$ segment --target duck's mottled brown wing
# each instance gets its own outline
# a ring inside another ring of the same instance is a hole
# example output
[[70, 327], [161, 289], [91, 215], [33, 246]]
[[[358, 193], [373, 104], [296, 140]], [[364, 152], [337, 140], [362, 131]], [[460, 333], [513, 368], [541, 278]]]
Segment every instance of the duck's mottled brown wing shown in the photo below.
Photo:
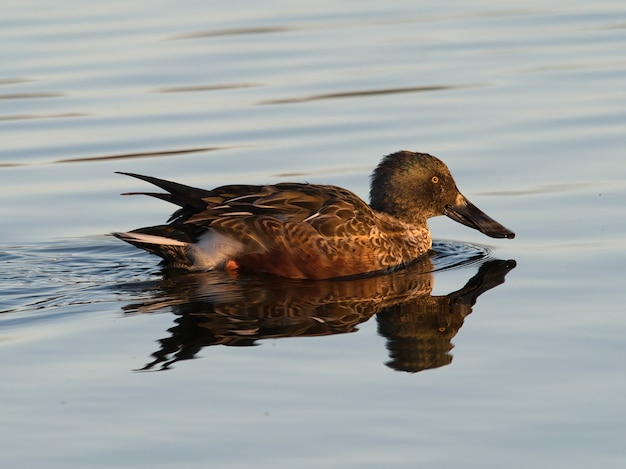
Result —
[[297, 183], [282, 183], [264, 186], [252, 185], [228, 185], [209, 190], [201, 189], [153, 177], [129, 173], [120, 173], [138, 178], [164, 189], [168, 193], [154, 193], [150, 192], [130, 193], [147, 195], [167, 201], [181, 207], [167, 221], [172, 225], [188, 224], [196, 227], [221, 229], [231, 233], [264, 230], [262, 225], [273, 224], [268, 219], [281, 224], [305, 224], [315, 229], [319, 234], [329, 237], [336, 236], [340, 237], [353, 236], [367, 233], [370, 226], [376, 222], [376, 217], [368, 205], [352, 192], [335, 186]]
[[250, 217], [270, 217], [281, 223], [305, 223], [313, 227], [326, 236], [344, 236], [357, 227], [353, 224], [358, 220], [368, 223], [374, 222], [374, 214], [367, 204], [351, 192], [334, 186], [291, 183], [282, 183], [268, 186], [226, 186], [212, 190], [213, 196], [204, 199], [207, 208], [188, 217], [185, 221], [189, 223], [212, 223], [218, 219], [228, 218], [243, 219]]
[[332, 186], [291, 183], [282, 183], [269, 186], [227, 186], [215, 189], [211, 197], [203, 199], [207, 202], [206, 208], [186, 218], [184, 223], [213, 229], [238, 240], [244, 244], [248, 253], [258, 254], [272, 252], [274, 257], [279, 252], [301, 258], [304, 252], [317, 252], [334, 237], [365, 236], [375, 222], [375, 216], [370, 208], [364, 202], [351, 192]]

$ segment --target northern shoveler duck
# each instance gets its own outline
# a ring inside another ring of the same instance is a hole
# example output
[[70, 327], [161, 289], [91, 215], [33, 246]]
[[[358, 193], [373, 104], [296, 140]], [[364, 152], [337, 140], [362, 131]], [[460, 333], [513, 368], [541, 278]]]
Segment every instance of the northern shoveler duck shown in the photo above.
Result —
[[350, 276], [399, 268], [427, 253], [431, 247], [431, 237], [427, 223], [428, 218], [443, 215], [494, 238], [513, 238], [515, 234], [481, 211], [459, 192], [447, 166], [437, 158], [429, 154], [401, 151], [384, 157], [372, 174], [369, 205], [352, 192], [336, 186], [301, 183], [282, 183], [271, 185], [226, 185], [208, 191], [152, 177], [129, 173], [121, 173], [144, 180], [162, 189], [168, 193], [133, 193], [153, 196], [180, 206], [165, 224], [112, 235], [161, 257], [168, 266], [193, 270], [234, 269], [270, 273], [285, 277], [319, 279]]

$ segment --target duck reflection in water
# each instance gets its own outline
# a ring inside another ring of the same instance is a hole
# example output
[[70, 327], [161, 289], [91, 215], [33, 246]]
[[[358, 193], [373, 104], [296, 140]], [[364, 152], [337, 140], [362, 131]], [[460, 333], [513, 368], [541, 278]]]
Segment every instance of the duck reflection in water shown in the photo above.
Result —
[[287, 337], [332, 335], [356, 331], [358, 325], [376, 315], [379, 333], [386, 338], [390, 360], [386, 365], [398, 371], [417, 372], [450, 364], [451, 341], [481, 294], [503, 283], [506, 275], [517, 264], [512, 260], [483, 260], [476, 274], [460, 289], [444, 296], [431, 296], [434, 276], [432, 254], [397, 272], [357, 279], [312, 281], [288, 279], [265, 275], [245, 276], [237, 273], [217, 271], [190, 273], [167, 278], [161, 283], [153, 301], [127, 306], [126, 312], [144, 313], [169, 308], [178, 316], [169, 330], [170, 336], [160, 340], [160, 349], [153, 354], [154, 359], [141, 369], [166, 369], [176, 362], [193, 358], [202, 348], [213, 345], [242, 346], [256, 345], [259, 340]]

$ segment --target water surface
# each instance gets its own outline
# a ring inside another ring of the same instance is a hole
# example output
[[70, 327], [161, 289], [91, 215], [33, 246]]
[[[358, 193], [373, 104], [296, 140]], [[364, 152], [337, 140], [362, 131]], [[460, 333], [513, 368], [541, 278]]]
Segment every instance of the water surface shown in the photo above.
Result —
[[[51, 7], [45, 2], [6, 2], [0, 22], [0, 220], [0, 340], [2, 376], [0, 387], [0, 462], [3, 467], [310, 467], [625, 467], [626, 320], [621, 299], [626, 258], [626, 219], [622, 216], [626, 190], [626, 100], [625, 73], [626, 7], [618, 2], [532, 1], [522, 4], [322, 1], [306, 7], [279, 1], [224, 3], [208, 2], [99, 3], [64, 0]], [[267, 183], [289, 180], [339, 184], [367, 198], [369, 174], [382, 155], [402, 149], [431, 152], [447, 162], [462, 192], [479, 207], [518, 234], [515, 240], [493, 240], [441, 216], [429, 223], [440, 248], [431, 269], [399, 273], [368, 282], [311, 286], [256, 277], [229, 278], [214, 274], [174, 279], [161, 272], [156, 259], [105, 234], [163, 222], [172, 208], [160, 201], [117, 194], [146, 188], [114, 171], [138, 172], [207, 188], [226, 183]]]

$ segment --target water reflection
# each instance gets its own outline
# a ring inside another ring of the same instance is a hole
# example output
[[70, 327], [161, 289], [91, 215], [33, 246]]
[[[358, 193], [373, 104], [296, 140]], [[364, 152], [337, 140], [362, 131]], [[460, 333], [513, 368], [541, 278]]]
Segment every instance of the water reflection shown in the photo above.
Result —
[[266, 100], [258, 102], [259, 105], [282, 104], [302, 103], [306, 102], [332, 99], [355, 98], [361, 97], [394, 94], [438, 91], [485, 86], [477, 84], [456, 84], [452, 85], [439, 85], [408, 87], [371, 89], [354, 91], [349, 91], [302, 96], [300, 97], [276, 99]]
[[106, 160], [113, 160], [135, 158], [150, 158], [186, 154], [208, 152], [226, 149], [225, 147], [199, 147], [197, 148], [188, 148], [165, 150], [144, 152], [126, 153], [104, 155], [85, 157], [81, 157], [62, 159], [54, 161], [54, 163], [73, 163], [92, 162]]
[[267, 27], [261, 26], [259, 27], [250, 27], [234, 28], [210, 30], [185, 33], [167, 38], [170, 40], [182, 40], [206, 38], [210, 37], [231, 36], [246, 35], [267, 34], [287, 32], [294, 30], [294, 27], [282, 26], [271, 26]]
[[252, 346], [262, 339], [339, 334], [357, 331], [358, 325], [377, 315], [379, 333], [386, 338], [390, 359], [387, 366], [400, 371], [416, 372], [449, 364], [452, 360], [450, 343], [481, 294], [503, 283], [506, 274], [517, 265], [514, 260], [488, 260], [483, 262], [476, 273], [461, 289], [442, 296], [431, 296], [434, 278], [432, 258], [427, 258], [403, 270], [379, 276], [349, 280], [306, 281], [266, 276], [246, 276], [225, 272], [194, 273], [166, 278], [152, 300], [126, 307], [127, 312], [146, 313], [168, 308], [177, 316], [168, 336], [160, 340], [160, 347], [153, 355], [154, 359], [145, 365], [141, 370], [166, 369], [176, 362], [192, 358], [204, 347], [216, 345], [237, 346]]

